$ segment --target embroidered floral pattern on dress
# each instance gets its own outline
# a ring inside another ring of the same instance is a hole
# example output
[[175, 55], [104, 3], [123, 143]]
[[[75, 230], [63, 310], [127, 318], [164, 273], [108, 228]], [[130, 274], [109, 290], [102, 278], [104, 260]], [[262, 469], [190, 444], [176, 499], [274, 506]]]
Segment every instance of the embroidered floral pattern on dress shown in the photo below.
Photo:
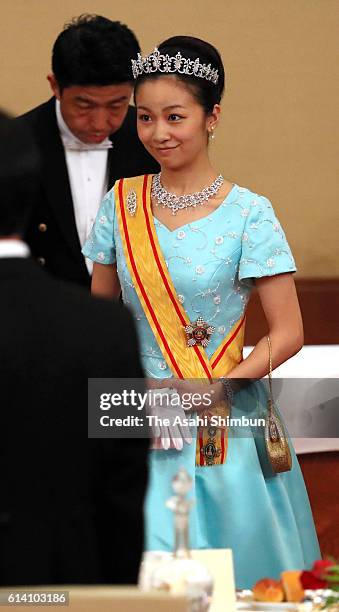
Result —
[[91, 231], [91, 232], [88, 237], [86, 243], [87, 249], [89, 253], [92, 253], [94, 245], [93, 232], [93, 227]]
[[[201, 227], [194, 227], [190, 224], [189, 228], [191, 232], [196, 234], [200, 239], [200, 243], [196, 245], [196, 250], [205, 250], [206, 247], [208, 243], [208, 236], [207, 232], [202, 229]], [[201, 220], [204, 221], [204, 227], [210, 221], [205, 219]]]
[[[162, 224], [154, 219], [155, 231], [179, 301], [183, 306], [189, 320], [194, 321], [200, 316], [217, 328], [206, 351], [211, 356], [221, 341], [243, 314], [253, 285], [246, 280], [294, 270], [294, 262], [283, 232], [271, 206], [266, 199], [243, 188], [236, 187], [229, 198], [210, 215], [171, 232]], [[137, 330], [141, 343], [142, 365], [150, 377], [161, 378], [171, 376], [171, 371], [162, 355], [134, 288], [124, 254], [118, 224], [114, 210], [114, 197], [112, 192], [106, 198], [98, 214], [97, 220], [84, 249], [85, 255], [105, 264], [117, 260], [118, 271], [124, 298], [138, 323]], [[100, 222], [104, 216], [108, 220], [104, 223]]]
[[[286, 241], [284, 233], [279, 222], [276, 218], [271, 203], [265, 197], [259, 196], [256, 200], [258, 205], [252, 209], [252, 212], [247, 220], [243, 235], [248, 234], [248, 240], [243, 242], [242, 256], [240, 260], [240, 278], [262, 277], [266, 275], [277, 274], [280, 268], [286, 271], [291, 271], [295, 270], [294, 260]], [[251, 253], [251, 257], [247, 256]]]
[[205, 269], [203, 265], [199, 265], [195, 267], [196, 274], [202, 275], [205, 271]]
[[[155, 347], [151, 345], [146, 345], [143, 352], [149, 356], [157, 358], [158, 356], [159, 358], [159, 350], [158, 346], [156, 349]], [[164, 363], [163, 359], [162, 362], [163, 363]]]
[[103, 215], [99, 217], [99, 223], [103, 225], [104, 224], [107, 222], [107, 217], [104, 215]]

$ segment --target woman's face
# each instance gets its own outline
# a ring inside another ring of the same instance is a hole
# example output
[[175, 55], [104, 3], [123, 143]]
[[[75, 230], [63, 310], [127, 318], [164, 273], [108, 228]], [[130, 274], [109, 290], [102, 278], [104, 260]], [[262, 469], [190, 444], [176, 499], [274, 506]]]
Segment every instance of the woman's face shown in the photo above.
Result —
[[213, 116], [206, 116], [204, 109], [195, 99], [188, 87], [183, 83], [172, 76], [162, 76], [158, 79], [145, 81], [138, 89], [136, 95], [137, 119], [138, 135], [147, 150], [160, 164], [162, 168], [177, 169], [191, 166], [194, 162], [207, 154], [207, 134], [209, 126], [215, 123]]

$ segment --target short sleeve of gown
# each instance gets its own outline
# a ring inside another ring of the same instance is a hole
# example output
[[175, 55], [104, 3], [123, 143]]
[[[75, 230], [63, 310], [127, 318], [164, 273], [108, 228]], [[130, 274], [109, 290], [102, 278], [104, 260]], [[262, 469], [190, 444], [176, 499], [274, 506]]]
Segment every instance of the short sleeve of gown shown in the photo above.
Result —
[[115, 205], [114, 196], [114, 191], [112, 188], [103, 199], [93, 226], [91, 231], [82, 250], [83, 255], [95, 262], [103, 264], [110, 264], [115, 263], [116, 259], [115, 251], [114, 230]]
[[247, 215], [244, 230], [242, 237], [242, 249], [239, 267], [239, 280], [251, 279], [274, 275], [289, 272], [296, 272], [296, 267], [295, 262], [283, 230], [275, 214], [272, 206], [269, 200], [262, 196], [258, 196], [251, 203], [250, 207], [246, 211]]

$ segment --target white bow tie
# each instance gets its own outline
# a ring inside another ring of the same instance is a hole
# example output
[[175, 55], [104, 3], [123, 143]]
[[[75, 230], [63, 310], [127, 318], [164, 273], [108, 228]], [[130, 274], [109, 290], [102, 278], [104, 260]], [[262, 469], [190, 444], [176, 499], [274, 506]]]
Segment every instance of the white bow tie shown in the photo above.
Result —
[[65, 149], [75, 151], [92, 151], [105, 150], [109, 149], [113, 147], [113, 143], [107, 138], [99, 143], [84, 143], [78, 140], [77, 141], [70, 139], [65, 136], [62, 136], [63, 146], [64, 144]]

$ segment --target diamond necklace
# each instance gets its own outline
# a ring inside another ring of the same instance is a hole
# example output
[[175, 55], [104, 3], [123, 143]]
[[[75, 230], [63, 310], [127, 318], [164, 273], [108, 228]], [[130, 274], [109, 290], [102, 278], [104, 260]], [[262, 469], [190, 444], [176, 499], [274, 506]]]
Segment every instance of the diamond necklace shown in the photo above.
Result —
[[211, 185], [203, 189], [202, 191], [191, 194], [183, 195], [178, 196], [167, 191], [163, 186], [161, 182], [161, 172], [153, 177], [151, 195], [156, 201], [156, 206], [161, 205], [170, 209], [174, 216], [178, 210], [187, 209], [199, 205], [203, 205], [208, 199], [217, 194], [224, 181], [224, 177], [220, 174]]

